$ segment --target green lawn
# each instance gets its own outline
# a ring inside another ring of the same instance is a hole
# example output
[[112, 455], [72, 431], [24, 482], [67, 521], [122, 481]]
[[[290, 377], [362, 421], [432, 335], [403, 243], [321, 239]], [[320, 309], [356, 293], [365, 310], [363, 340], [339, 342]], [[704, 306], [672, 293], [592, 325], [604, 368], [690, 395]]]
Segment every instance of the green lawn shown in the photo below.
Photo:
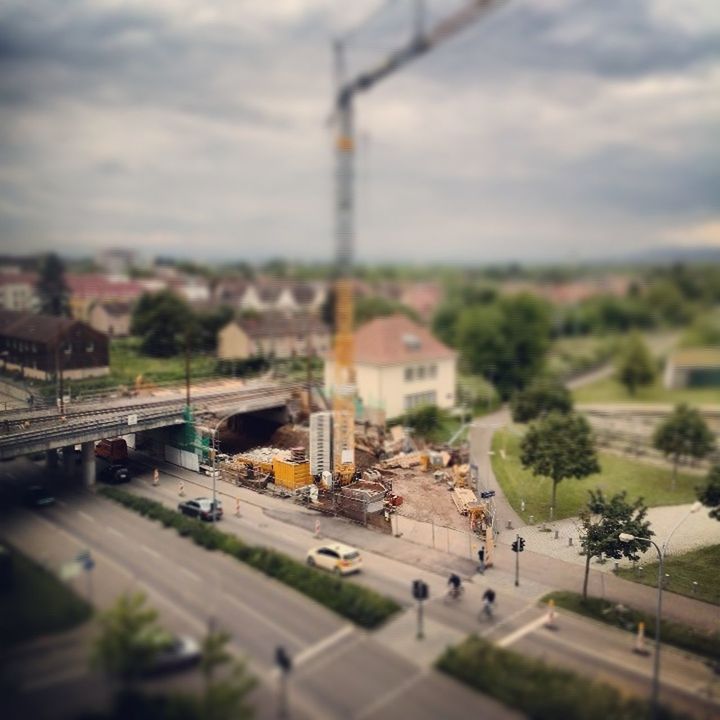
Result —
[[[159, 384], [178, 382], [185, 382], [185, 360], [183, 355], [167, 358], [156, 358], [143, 355], [139, 351], [140, 340], [136, 338], [114, 338], [110, 345], [110, 372], [108, 376], [75, 381], [65, 381], [73, 395], [85, 392], [123, 385], [129, 387], [134, 385], [138, 376], [142, 376], [144, 382]], [[216, 358], [211, 355], [196, 355], [191, 357], [190, 370], [192, 379], [196, 380], [218, 375]], [[52, 396], [55, 392], [55, 383], [46, 383], [44, 388]]]
[[[671, 555], [665, 559], [664, 572], [667, 576], [665, 587], [670, 591], [720, 605], [720, 545], [714, 545], [675, 556]], [[629, 568], [622, 568], [619, 572], [620, 576], [626, 579], [657, 587], [658, 564], [654, 562], [643, 566], [642, 570], [633, 570]], [[697, 586], [692, 585], [697, 581]]]
[[574, 403], [664, 403], [675, 404], [683, 402], [693, 405], [705, 405], [709, 404], [720, 405], [720, 388], [695, 388], [672, 390], [665, 389], [662, 385], [662, 378], [658, 376], [654, 384], [644, 388], [639, 388], [634, 396], [630, 395], [622, 385], [613, 378], [606, 378], [573, 391]]
[[9, 591], [0, 591], [0, 647], [4, 647], [50, 633], [58, 632], [69, 629], [87, 620], [91, 614], [91, 607], [67, 586], [46, 570], [11, 548], [14, 563], [13, 584]]
[[[701, 482], [698, 477], [678, 474], [676, 491], [671, 490], [672, 471], [644, 464], [608, 453], [598, 453], [602, 472], [583, 480], [565, 479], [558, 486], [555, 519], [577, 516], [586, 503], [589, 489], [600, 488], [608, 494], [626, 490], [630, 500], [642, 496], [648, 506], [670, 505], [693, 502], [696, 498], [695, 488]], [[520, 436], [506, 429], [501, 429], [494, 434], [492, 463], [495, 474], [508, 500], [521, 517], [528, 522], [531, 514], [536, 522], [548, 519], [552, 482], [546, 478], [533, 476], [531, 471], [522, 468], [519, 458]], [[525, 510], [521, 512], [521, 502], [524, 498]], [[501, 456], [504, 448], [505, 459]]]
[[592, 368], [609, 359], [616, 349], [618, 341], [617, 336], [584, 336], [586, 337], [566, 338], [557, 339], [553, 342], [547, 355], [546, 364], [549, 372], [560, 377], [567, 377], [579, 372]]

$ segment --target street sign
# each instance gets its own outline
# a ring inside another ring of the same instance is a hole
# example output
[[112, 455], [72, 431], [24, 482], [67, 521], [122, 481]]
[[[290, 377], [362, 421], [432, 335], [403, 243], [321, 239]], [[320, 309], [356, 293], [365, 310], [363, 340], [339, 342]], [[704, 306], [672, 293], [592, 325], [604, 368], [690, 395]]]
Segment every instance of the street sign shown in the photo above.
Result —
[[138, 418], [137, 414], [129, 414], [127, 418], [127, 423], [129, 426], [136, 425], [138, 422]]

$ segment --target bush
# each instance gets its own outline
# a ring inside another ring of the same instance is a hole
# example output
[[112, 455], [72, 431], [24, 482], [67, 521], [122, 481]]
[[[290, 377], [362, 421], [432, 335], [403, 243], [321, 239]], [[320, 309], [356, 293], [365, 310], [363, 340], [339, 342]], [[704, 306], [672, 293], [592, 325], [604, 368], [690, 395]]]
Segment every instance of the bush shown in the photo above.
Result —
[[339, 579], [307, 566], [283, 554], [268, 548], [247, 545], [235, 536], [224, 532], [199, 520], [189, 518], [152, 500], [134, 495], [116, 487], [105, 487], [100, 490], [101, 494], [150, 519], [157, 520], [167, 527], [173, 527], [182, 536], [188, 536], [197, 544], [209, 550], [219, 550], [279, 581], [297, 590], [328, 608], [365, 628], [375, 628], [400, 609], [399, 605], [392, 599], [382, 596], [372, 590]]
[[[458, 646], [447, 649], [436, 664], [437, 668], [472, 687], [497, 699], [508, 706], [516, 708], [535, 720], [608, 720], [645, 720], [649, 715], [648, 702], [626, 698], [615, 688], [577, 675], [572, 672], [547, 666], [544, 662], [522, 656], [495, 646], [473, 635]], [[658, 717], [669, 720], [675, 716], [662, 707]]]

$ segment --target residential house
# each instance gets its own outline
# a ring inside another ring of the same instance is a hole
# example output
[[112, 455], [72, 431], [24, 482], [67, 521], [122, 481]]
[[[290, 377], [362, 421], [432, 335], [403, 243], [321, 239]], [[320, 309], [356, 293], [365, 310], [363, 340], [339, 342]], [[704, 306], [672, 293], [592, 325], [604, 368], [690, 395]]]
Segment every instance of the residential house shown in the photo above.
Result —
[[130, 330], [132, 318], [133, 303], [126, 301], [101, 301], [92, 305], [89, 313], [88, 322], [93, 328], [112, 337], [124, 337], [130, 335]]
[[36, 311], [39, 306], [39, 300], [36, 289], [37, 275], [33, 273], [27, 273], [19, 272], [6, 272], [0, 273], [0, 308], [9, 310], [22, 311]]
[[109, 373], [109, 349], [108, 336], [75, 319], [7, 310], [0, 310], [0, 352], [5, 370], [18, 371], [25, 377], [47, 380], [61, 372], [65, 378], [74, 379], [102, 376]]
[[288, 358], [298, 356], [307, 356], [308, 350], [316, 354], [324, 354], [329, 350], [331, 341], [329, 328], [317, 318], [308, 315], [291, 317], [278, 313], [267, 313], [253, 317], [243, 317], [233, 320], [218, 332], [218, 358], [222, 360], [241, 360], [258, 356], [271, 356], [277, 358]]
[[[354, 361], [356, 376], [357, 393], [364, 407], [371, 413], [384, 412], [386, 418], [399, 417], [406, 411], [425, 404], [434, 404], [442, 408], [452, 408], [455, 403], [456, 373], [456, 353], [438, 340], [425, 328], [400, 313], [392, 316], [377, 318], [358, 328], [354, 335]], [[334, 360], [329, 356], [325, 364], [325, 387], [331, 393], [334, 382]]]
[[225, 279], [216, 284], [214, 299], [217, 303], [229, 305], [241, 311], [260, 313], [280, 313], [288, 315], [296, 315], [317, 314], [325, 301], [327, 294], [324, 284], [316, 284], [261, 280], [253, 282], [237, 279]]
[[99, 302], [117, 301], [126, 302], [135, 302], [145, 291], [145, 287], [139, 281], [113, 278], [100, 274], [76, 274], [66, 273], [65, 279], [70, 292], [70, 305], [72, 316], [80, 320], [87, 321], [92, 306]]
[[691, 348], [678, 351], [669, 356], [665, 367], [664, 378], [664, 386], [669, 389], [677, 389], [691, 387], [720, 387], [720, 350], [711, 348]]
[[442, 288], [438, 283], [426, 282], [419, 282], [410, 284], [403, 288], [400, 298], [401, 303], [416, 312], [419, 318], [425, 323], [429, 323], [432, 319], [442, 300], [443, 294]]

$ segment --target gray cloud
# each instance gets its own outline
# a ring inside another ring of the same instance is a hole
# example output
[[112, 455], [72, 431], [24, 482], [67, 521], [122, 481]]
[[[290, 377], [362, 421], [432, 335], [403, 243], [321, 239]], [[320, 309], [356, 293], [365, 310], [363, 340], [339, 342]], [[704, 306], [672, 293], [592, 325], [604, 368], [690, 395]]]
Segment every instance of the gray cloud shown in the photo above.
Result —
[[[268, 18], [253, 2], [234, 7], [208, 2], [207, 7], [222, 14], [202, 21], [189, 18], [186, 5], [105, 5], [82, 0], [18, 0], [0, 11], [0, 193], [0, 235], [4, 245], [43, 247], [60, 243], [78, 250], [121, 241], [150, 251], [251, 258], [272, 255], [326, 258], [332, 253], [332, 137], [323, 124], [331, 103], [330, 35], [337, 26], [329, 2], [309, 0], [305, 12]], [[720, 172], [716, 133], [720, 112], [720, 20], [691, 28], [658, 11], [657, 2], [599, 3], [588, 0], [517, 0], [357, 101], [358, 129], [371, 140], [360, 144], [358, 163], [358, 256], [445, 259], [564, 256], [569, 248], [589, 254], [660, 242], [666, 229], [717, 219]], [[408, 32], [409, 2], [398, 0], [353, 40], [349, 59], [354, 70], [372, 62]], [[432, 17], [438, 17], [459, 3], [431, 2]], [[595, 239], [604, 234], [614, 239], [598, 248]]]

